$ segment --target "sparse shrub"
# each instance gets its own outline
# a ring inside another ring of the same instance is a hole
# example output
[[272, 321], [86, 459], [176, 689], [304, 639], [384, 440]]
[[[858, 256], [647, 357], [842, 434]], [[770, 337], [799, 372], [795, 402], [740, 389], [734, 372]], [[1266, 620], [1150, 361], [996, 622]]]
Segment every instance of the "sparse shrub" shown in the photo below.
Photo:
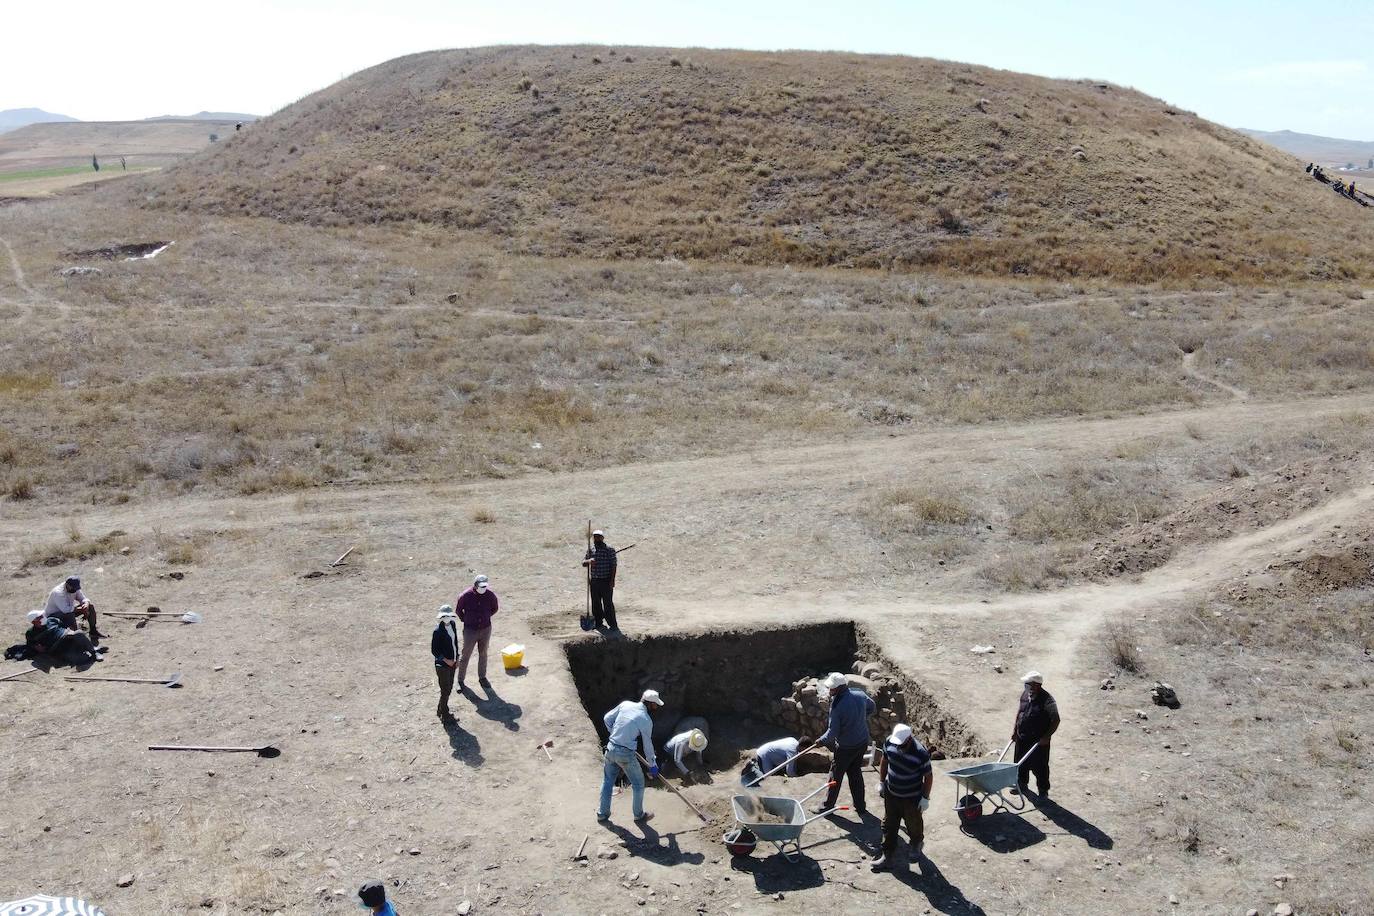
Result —
[[480, 507], [475, 509], [472, 515], [472, 520], [477, 523], [484, 524], [490, 524], [496, 521], [496, 516], [488, 507]]
[[679, 68], [682, 66], [682, 61], [676, 57], [672, 57], [669, 62], [670, 67]]
[[1143, 663], [1137, 643], [1137, 635], [1131, 627], [1121, 620], [1108, 621], [1104, 628], [1104, 633], [1108, 655], [1112, 665], [1120, 670], [1132, 673], [1140, 673], [1143, 669]]
[[936, 222], [939, 227], [952, 234], [964, 234], [969, 230], [966, 222], [960, 214], [946, 206], [940, 204], [936, 211]]
[[17, 501], [27, 500], [33, 498], [34, 494], [34, 484], [32, 479], [26, 476], [19, 476], [10, 481], [7, 490], [8, 497], [12, 500]]
[[527, 77], [521, 79], [518, 84], [518, 88], [520, 92], [526, 92], [530, 90], [533, 85], [533, 81]]
[[1197, 854], [1200, 848], [1201, 842], [1201, 835], [1198, 821], [1194, 818], [1188, 822], [1185, 828], [1182, 845], [1185, 851], [1192, 854]]

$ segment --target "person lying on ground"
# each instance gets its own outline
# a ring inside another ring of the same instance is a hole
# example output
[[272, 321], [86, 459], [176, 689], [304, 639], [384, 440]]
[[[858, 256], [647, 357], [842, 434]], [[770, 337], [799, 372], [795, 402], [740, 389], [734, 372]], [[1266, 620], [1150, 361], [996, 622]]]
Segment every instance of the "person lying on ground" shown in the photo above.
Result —
[[48, 595], [44, 611], [45, 617], [57, 617], [68, 629], [75, 629], [77, 625], [76, 618], [80, 616], [86, 618], [91, 642], [97, 646], [104, 636], [98, 629], [95, 605], [87, 599], [83, 592], [80, 579], [76, 576], [69, 576], [61, 583], [53, 588]]
[[78, 629], [65, 627], [58, 617], [45, 617], [41, 611], [33, 611], [28, 615], [30, 627], [25, 636], [26, 645], [34, 656], [45, 656], [59, 662], [75, 665], [94, 663], [102, 660], [100, 652], [86, 635]]
[[746, 786], [762, 784], [764, 776], [787, 762], [785, 768], [775, 775], [790, 777], [827, 772], [832, 764], [829, 757], [824, 751], [803, 749], [812, 748], [814, 741], [810, 736], [803, 735], [796, 738], [786, 737], [765, 743], [756, 749], [752, 758], [745, 766], [741, 776], [741, 783]]
[[669, 739], [664, 748], [665, 755], [670, 756], [679, 773], [684, 776], [688, 775], [689, 769], [684, 760], [688, 754], [696, 754], [699, 767], [705, 770], [704, 752], [709, 742], [702, 730], [695, 728], [688, 731], [681, 732]]

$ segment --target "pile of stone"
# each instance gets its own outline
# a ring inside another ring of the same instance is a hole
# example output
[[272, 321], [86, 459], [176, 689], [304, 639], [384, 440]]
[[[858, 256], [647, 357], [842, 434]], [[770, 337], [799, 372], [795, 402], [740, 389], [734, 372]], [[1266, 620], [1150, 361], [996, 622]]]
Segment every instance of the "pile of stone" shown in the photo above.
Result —
[[[875, 662], [855, 661], [848, 679], [850, 686], [864, 691], [877, 705], [877, 714], [869, 720], [872, 739], [876, 742], [882, 742], [896, 723], [907, 721], [906, 700], [896, 679]], [[791, 695], [776, 701], [776, 713], [783, 726], [794, 734], [804, 734], [814, 738], [824, 732], [828, 724], [829, 702], [820, 683], [821, 677], [809, 677], [794, 682]]]

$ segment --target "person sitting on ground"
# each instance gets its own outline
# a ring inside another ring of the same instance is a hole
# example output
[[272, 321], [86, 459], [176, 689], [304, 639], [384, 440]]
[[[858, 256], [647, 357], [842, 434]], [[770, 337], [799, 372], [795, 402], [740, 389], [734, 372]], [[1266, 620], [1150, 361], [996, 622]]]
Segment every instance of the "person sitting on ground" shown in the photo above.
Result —
[[97, 646], [104, 635], [98, 629], [95, 605], [87, 599], [82, 590], [81, 581], [77, 576], [70, 576], [50, 591], [44, 610], [45, 617], [57, 617], [67, 629], [77, 629], [77, 616], [83, 616], [87, 620], [90, 641]]
[[637, 741], [642, 741], [650, 778], [658, 777], [659, 771], [654, 754], [652, 735], [653, 717], [662, 711], [663, 703], [657, 691], [650, 689], [644, 691], [640, 701], [624, 701], [606, 713], [603, 721], [609, 735], [604, 757], [603, 780], [596, 818], [600, 823], [609, 820], [612, 794], [618, 776], [623, 773], [629, 781], [632, 789], [632, 809], [635, 822], [645, 823], [653, 818], [652, 813], [645, 812], [643, 806], [645, 775], [637, 755]]
[[77, 629], [66, 627], [60, 618], [44, 616], [43, 611], [31, 611], [28, 616], [30, 627], [25, 636], [26, 645], [33, 656], [45, 656], [60, 663], [82, 665], [101, 661], [100, 651], [93, 644], [86, 634]]
[[815, 750], [814, 739], [805, 734], [796, 738], [786, 737], [765, 743], [756, 749], [753, 757], [745, 766], [741, 776], [741, 783], [747, 787], [761, 784], [770, 772], [786, 765], [777, 775], [789, 777], [827, 772], [830, 767], [830, 759], [823, 751]]
[[879, 766], [880, 795], [884, 801], [881, 852], [870, 865], [875, 872], [892, 868], [901, 824], [905, 821], [912, 857], [922, 854], [924, 832], [923, 813], [928, 807], [933, 778], [930, 753], [916, 738], [909, 724], [897, 724], [884, 745]]
[[396, 912], [386, 898], [385, 885], [379, 881], [369, 881], [361, 886], [358, 892], [361, 908], [366, 909], [377, 916], [396, 916]]
[[665, 755], [670, 757], [681, 775], [685, 776], [689, 774], [689, 769], [684, 759], [689, 754], [695, 754], [698, 759], [698, 765], [705, 770], [704, 752], [708, 744], [708, 739], [705, 733], [699, 728], [694, 728], [689, 730], [680, 732], [669, 739], [664, 748]]

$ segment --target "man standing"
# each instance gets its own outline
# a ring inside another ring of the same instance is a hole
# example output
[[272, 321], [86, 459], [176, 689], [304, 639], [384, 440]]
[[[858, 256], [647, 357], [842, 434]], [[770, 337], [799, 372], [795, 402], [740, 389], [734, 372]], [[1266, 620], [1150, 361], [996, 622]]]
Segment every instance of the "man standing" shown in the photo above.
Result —
[[874, 871], [889, 870], [893, 864], [901, 824], [905, 821], [912, 855], [920, 855], [923, 844], [923, 812], [928, 808], [933, 776], [929, 752], [915, 737], [909, 725], [898, 723], [885, 743], [879, 769], [880, 795], [884, 801], [884, 814], [882, 826], [882, 850], [870, 865]]
[[437, 617], [437, 624], [431, 638], [431, 653], [434, 658], [435, 668], [440, 691], [437, 711], [437, 715], [442, 719], [450, 719], [454, 717], [448, 705], [460, 652], [456, 627], [458, 619], [452, 607], [444, 604], [439, 610]]
[[478, 575], [470, 588], [464, 591], [455, 602], [457, 618], [463, 622], [463, 640], [457, 680], [460, 691], [466, 689], [465, 678], [470, 657], [475, 646], [478, 653], [479, 685], [489, 689], [491, 685], [487, 677], [488, 652], [492, 627], [492, 619], [498, 611], [498, 600], [496, 595], [489, 587], [489, 581], [487, 575]]
[[1027, 792], [1030, 773], [1035, 773], [1040, 800], [1048, 800], [1050, 787], [1049, 757], [1051, 737], [1060, 725], [1060, 717], [1055, 700], [1043, 687], [1043, 676], [1037, 671], [1030, 671], [1021, 679], [1025, 687], [1021, 696], [1012, 734], [1015, 745], [1016, 759], [1021, 762], [1018, 774], [1018, 791]]
[[871, 740], [867, 719], [876, 712], [876, 704], [861, 690], [849, 687], [845, 674], [833, 672], [824, 679], [822, 686], [829, 692], [830, 704], [828, 727], [816, 742], [832, 750], [833, 759], [830, 771], [831, 784], [824, 803], [817, 812], [830, 810], [836, 805], [842, 782], [848, 776], [854, 810], [861, 816], [867, 813], [863, 777], [864, 756]]
[[637, 741], [642, 741], [645, 757], [649, 765], [649, 778], [656, 778], [659, 772], [654, 752], [652, 736], [652, 718], [661, 711], [663, 704], [657, 690], [644, 690], [640, 702], [624, 701], [605, 714], [604, 723], [609, 734], [603, 766], [603, 782], [596, 820], [603, 822], [609, 819], [612, 794], [617, 777], [622, 771], [629, 781], [632, 789], [632, 809], [635, 822], [645, 823], [654, 816], [643, 810], [645, 775], [637, 758]]
[[619, 633], [613, 600], [613, 593], [617, 568], [617, 551], [605, 543], [603, 531], [597, 530], [592, 533], [593, 544], [587, 551], [582, 565], [588, 568], [592, 610], [598, 628], [608, 624], [610, 632]]
[[53, 588], [48, 596], [44, 611], [44, 616], [58, 618], [66, 628], [74, 630], [77, 628], [76, 616], [83, 616], [87, 619], [90, 641], [97, 646], [101, 638], [106, 638], [98, 631], [96, 610], [94, 604], [88, 601], [82, 590], [80, 578], [74, 576], [70, 576]]

